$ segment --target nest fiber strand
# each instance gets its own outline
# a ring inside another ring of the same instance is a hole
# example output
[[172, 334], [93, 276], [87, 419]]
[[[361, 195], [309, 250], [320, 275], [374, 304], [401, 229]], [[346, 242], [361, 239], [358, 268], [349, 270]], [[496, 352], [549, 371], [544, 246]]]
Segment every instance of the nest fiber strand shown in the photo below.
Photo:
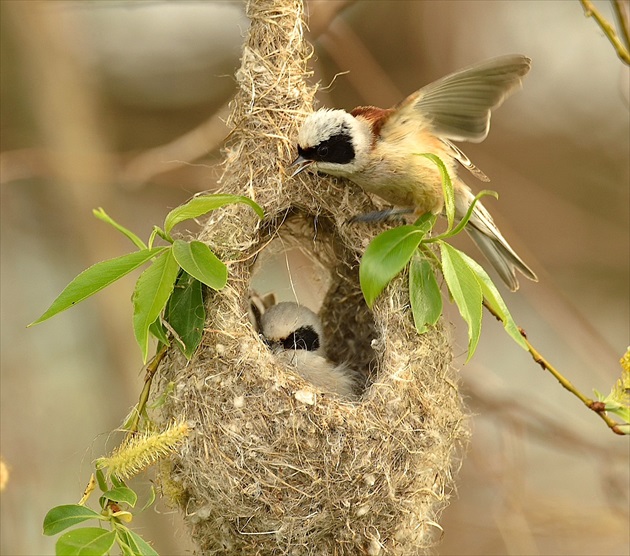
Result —
[[[162, 482], [184, 512], [200, 554], [321, 556], [332, 555], [421, 555], [439, 536], [438, 517], [452, 489], [453, 453], [466, 435], [460, 399], [450, 371], [451, 348], [441, 327], [419, 337], [410, 316], [404, 275], [395, 280], [371, 312], [365, 306], [358, 284], [357, 267], [362, 251], [376, 232], [371, 226], [346, 225], [348, 218], [374, 208], [367, 196], [346, 182], [306, 176], [290, 180], [284, 169], [293, 156], [297, 126], [312, 107], [315, 89], [306, 84], [310, 75], [306, 65], [312, 51], [303, 39], [302, 2], [297, 0], [256, 0], [247, 5], [251, 23], [236, 79], [239, 87], [229, 120], [234, 129], [226, 150], [222, 188], [225, 192], [252, 196], [267, 211], [262, 224], [247, 206], [232, 206], [213, 212], [200, 237], [229, 265], [229, 285], [209, 298], [203, 345], [190, 363], [172, 349], [162, 371], [161, 389], [174, 382], [175, 390], [161, 410], [163, 419], [184, 418], [193, 428], [183, 448], [172, 458]], [[257, 335], [247, 317], [248, 292], [255, 256], [279, 233], [287, 235], [331, 271], [331, 285], [321, 312], [327, 335], [334, 339], [331, 357], [351, 362], [362, 369], [369, 385], [357, 402], [322, 393], [275, 359]]]

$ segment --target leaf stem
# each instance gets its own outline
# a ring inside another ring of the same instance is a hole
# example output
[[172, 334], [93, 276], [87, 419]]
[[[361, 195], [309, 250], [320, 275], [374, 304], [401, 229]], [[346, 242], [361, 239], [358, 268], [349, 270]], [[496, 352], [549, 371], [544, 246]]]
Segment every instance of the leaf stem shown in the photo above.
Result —
[[[547, 371], [567, 390], [575, 396], [587, 407], [596, 413], [616, 435], [625, 435], [619, 424], [607, 415], [605, 409], [605, 404], [587, 397], [583, 394], [567, 379], [545, 358], [539, 353], [531, 343], [523, 329], [519, 326], [519, 331], [525, 342], [528, 350], [534, 361], [541, 366], [542, 369]], [[489, 305], [484, 298], [483, 304], [486, 309], [498, 320], [504, 324], [503, 320]]]

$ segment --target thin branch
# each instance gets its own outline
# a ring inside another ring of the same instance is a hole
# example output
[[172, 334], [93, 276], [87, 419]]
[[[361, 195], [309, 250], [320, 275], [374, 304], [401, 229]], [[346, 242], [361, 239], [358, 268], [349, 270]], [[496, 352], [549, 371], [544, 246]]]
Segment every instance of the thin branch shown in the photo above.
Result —
[[613, 7], [617, 21], [618, 27], [620, 31], [621, 36], [625, 43], [626, 49], [630, 49], [630, 34], [628, 25], [628, 21], [629, 15], [627, 9], [627, 7], [623, 5], [623, 0], [612, 0]]
[[[626, 435], [622, 428], [622, 424], [615, 421], [607, 415], [605, 408], [605, 403], [589, 398], [583, 394], [534, 348], [529, 340], [524, 330], [519, 327], [519, 331], [525, 342], [528, 350], [534, 361], [551, 374], [567, 390], [575, 396], [587, 407], [599, 415], [613, 432], [619, 435]], [[484, 300], [483, 305], [497, 320], [503, 323], [503, 319], [490, 307], [488, 303]]]
[[[594, 18], [604, 33], [612, 44], [618, 56], [625, 64], [630, 65], [630, 52], [627, 47], [619, 38], [614, 28], [602, 15], [595, 7], [590, 0], [580, 0], [586, 16]], [[627, 44], [627, 26], [623, 24], [622, 29], [625, 33], [624, 39]], [[613, 4], [617, 10], [616, 2]]]
[[144, 386], [141, 392], [138, 403], [134, 409], [132, 420], [128, 429], [128, 436], [132, 435], [138, 431], [140, 417], [144, 412], [151, 388], [153, 378], [161, 362], [164, 358], [167, 352], [168, 346], [162, 345], [156, 354], [146, 367], [145, 380]]

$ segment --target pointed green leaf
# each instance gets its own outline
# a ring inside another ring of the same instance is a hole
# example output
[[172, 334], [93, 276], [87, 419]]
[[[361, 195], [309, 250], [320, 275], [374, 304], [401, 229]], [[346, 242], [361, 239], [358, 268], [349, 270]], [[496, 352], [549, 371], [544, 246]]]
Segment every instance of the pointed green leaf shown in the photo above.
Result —
[[177, 275], [180, 269], [172, 253], [172, 249], [168, 248], [154, 263], [141, 274], [136, 284], [133, 296], [133, 326], [136, 339], [141, 349], [144, 363], [146, 363], [148, 354], [149, 328], [158, 317], [164, 308], [172, 292]]
[[429, 232], [434, 226], [437, 219], [437, 216], [429, 212], [423, 214], [414, 222], [413, 226], [423, 230], [425, 234]]
[[156, 498], [156, 492], [155, 488], [152, 484], [150, 488], [150, 494], [148, 500], [140, 511], [140, 513], [146, 510], [147, 509], [155, 502]]
[[427, 158], [437, 165], [440, 173], [444, 198], [444, 211], [446, 215], [448, 224], [448, 230], [452, 229], [454, 223], [455, 211], [454, 188], [446, 167], [442, 161], [437, 155], [430, 153], [423, 153], [419, 156], [423, 156]]
[[108, 488], [108, 487], [105, 475], [102, 470], [102, 469], [97, 467], [95, 473], [96, 477], [99, 487], [103, 492], [109, 489]]
[[227, 268], [225, 264], [218, 259], [206, 244], [198, 241], [187, 242], [182, 240], [175, 240], [173, 247], [173, 254], [178, 264], [189, 274], [195, 278], [213, 289], [218, 290], [222, 289], [227, 283]]
[[440, 289], [436, 279], [433, 267], [427, 259], [419, 257], [415, 257], [411, 260], [409, 272], [409, 294], [411, 307], [415, 325], [418, 332], [422, 334], [428, 330], [428, 326], [434, 326], [442, 313], [442, 297]]
[[467, 255], [460, 251], [460, 255], [475, 274], [478, 281], [481, 287], [483, 295], [489, 305], [500, 317], [506, 331], [514, 340], [521, 347], [526, 350], [528, 349], [527, 345], [517, 325], [513, 319], [501, 295], [489, 276], [483, 268], [475, 261]]
[[475, 196], [463, 218], [458, 223], [454, 228], [448, 230], [442, 234], [434, 237], [431, 241], [438, 242], [444, 239], [455, 236], [462, 231], [470, 220], [476, 204], [482, 197], [491, 196], [497, 199], [498, 195], [495, 191], [489, 190], [482, 190]]
[[70, 527], [87, 520], [92, 519], [101, 519], [101, 515], [93, 510], [84, 506], [76, 504], [70, 505], [63, 505], [52, 508], [45, 516], [43, 524], [43, 534], [49, 536], [54, 535]]
[[158, 317], [155, 322], [150, 325], [149, 330], [150, 335], [154, 337], [161, 344], [168, 346], [170, 345], [170, 340], [169, 340], [167, 331], [164, 326], [161, 317]]
[[213, 194], [195, 197], [183, 205], [176, 208], [169, 213], [165, 219], [164, 230], [168, 235], [174, 226], [183, 221], [198, 217], [223, 206], [236, 203], [243, 203], [249, 205], [258, 215], [261, 219], [265, 216], [262, 208], [250, 198], [236, 195]]
[[139, 251], [97, 263], [82, 272], [69, 283], [42, 316], [27, 326], [32, 326], [40, 323], [88, 298], [142, 265], [165, 250], [165, 246], [153, 249]]
[[467, 362], [472, 356], [477, 346], [481, 330], [483, 297], [481, 287], [474, 273], [462, 256], [461, 252], [444, 242], [440, 242], [443, 274], [448, 287], [462, 317], [468, 325], [469, 344]]
[[99, 528], [89, 527], [69, 531], [59, 538], [56, 544], [56, 556], [103, 556], [107, 554], [114, 544], [117, 535], [114, 532]]
[[133, 490], [128, 487], [120, 486], [121, 487], [116, 487], [105, 492], [102, 494], [101, 498], [109, 500], [114, 502], [121, 503], [125, 503], [134, 508], [137, 501], [137, 494]]
[[368, 306], [371, 307], [376, 299], [393, 278], [406, 266], [422, 240], [425, 234], [423, 230], [415, 226], [405, 225], [388, 230], [377, 236], [368, 246], [362, 258], [359, 273], [361, 289]]
[[189, 359], [193, 356], [202, 339], [205, 320], [205, 310], [203, 299], [202, 284], [186, 272], [182, 272], [177, 281], [166, 310], [165, 319], [177, 334], [176, 342], [185, 355]]
[[93, 213], [96, 218], [113, 226], [117, 230], [122, 233], [136, 245], [140, 250], [147, 249], [147, 247], [141, 239], [135, 234], [115, 221], [108, 215], [106, 213], [102, 207], [97, 209], [93, 209]]
[[149, 329], [150, 334], [156, 338], [160, 343], [168, 346], [170, 343], [168, 336], [159, 316], [151, 325]]
[[118, 533], [120, 537], [122, 537], [125, 544], [132, 550], [129, 552], [135, 556], [159, 556], [157, 552], [141, 537], [130, 529], [125, 528], [121, 528]]

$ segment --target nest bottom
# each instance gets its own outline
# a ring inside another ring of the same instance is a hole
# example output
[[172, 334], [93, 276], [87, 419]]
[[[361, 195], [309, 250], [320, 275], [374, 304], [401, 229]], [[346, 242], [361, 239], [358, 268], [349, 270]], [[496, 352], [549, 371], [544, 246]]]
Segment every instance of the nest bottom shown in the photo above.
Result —
[[[404, 277], [398, 278], [372, 312], [367, 311], [357, 290], [355, 255], [348, 248], [336, 248], [323, 255], [313, 247], [314, 256], [333, 257], [325, 262], [335, 270], [321, 313], [327, 329], [357, 335], [337, 351], [364, 361], [372, 369], [367, 387], [358, 401], [349, 401], [320, 392], [273, 357], [249, 324], [246, 308], [250, 268], [234, 269], [242, 279], [214, 296], [207, 306], [212, 325], [196, 358], [189, 363], [173, 352], [163, 374], [163, 387], [174, 381], [176, 390], [162, 410], [165, 418], [183, 418], [195, 426], [182, 452], [173, 458], [163, 478], [165, 486], [183, 509], [201, 555], [284, 555], [291, 556], [420, 555], [439, 538], [438, 517], [450, 494], [455, 450], [465, 435], [461, 402], [450, 368], [451, 350], [446, 332], [439, 327], [419, 337], [408, 312]], [[295, 238], [304, 245], [313, 244], [313, 234], [303, 222], [292, 231]], [[352, 244], [333, 234], [324, 244], [345, 246]]]

